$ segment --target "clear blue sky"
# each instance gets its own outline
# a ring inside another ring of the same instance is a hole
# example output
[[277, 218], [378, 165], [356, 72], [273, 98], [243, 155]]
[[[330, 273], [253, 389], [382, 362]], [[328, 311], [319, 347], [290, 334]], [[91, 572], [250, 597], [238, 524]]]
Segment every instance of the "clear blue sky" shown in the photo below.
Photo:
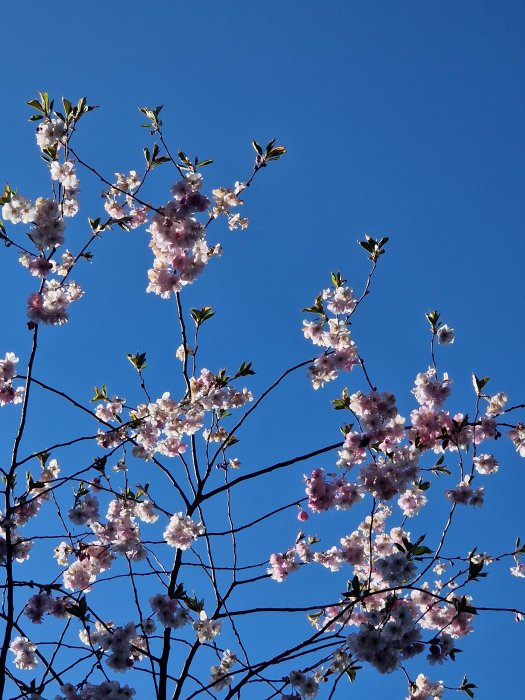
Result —
[[[285, 158], [262, 173], [243, 207], [252, 224], [247, 232], [229, 232], [219, 223], [210, 239], [223, 242], [225, 254], [188, 293], [191, 306], [214, 305], [218, 314], [206, 332], [205, 364], [214, 369], [252, 359], [258, 372], [252, 386], [256, 392], [283, 368], [309, 356], [310, 349], [300, 335], [301, 311], [327, 283], [330, 270], [340, 270], [357, 290], [367, 274], [363, 256], [354, 243], [366, 233], [390, 236], [388, 251], [354, 333], [377, 386], [396, 393], [405, 416], [413, 405], [409, 393], [415, 374], [428, 368], [428, 332], [424, 313], [435, 306], [457, 333], [456, 343], [441, 354], [439, 363], [454, 379], [453, 409], [461, 410], [472, 400], [470, 372], [491, 376], [493, 390], [507, 390], [511, 404], [524, 401], [523, 349], [524, 183], [524, 3], [515, 1], [371, 2], [196, 2], [106, 3], [94, 0], [87, 3], [12, 3], [2, 10], [2, 157], [0, 178], [31, 198], [47, 192], [48, 176], [39, 160], [25, 103], [38, 89], [75, 99], [83, 95], [101, 107], [82, 123], [76, 146], [85, 159], [107, 175], [143, 166], [142, 147], [149, 142], [136, 107], [163, 103], [166, 134], [174, 146], [215, 161], [206, 173], [210, 186], [228, 185], [249, 175], [252, 161], [251, 138], [265, 142], [274, 136], [289, 149]], [[94, 384], [109, 383], [111, 392], [126, 396], [133, 378], [125, 354], [147, 350], [152, 390], [161, 394], [173, 380], [173, 354], [178, 344], [174, 306], [144, 293], [150, 257], [146, 234], [116, 232], [93, 247], [95, 262], [74, 276], [87, 291], [66, 328], [45, 328], [37, 374], [87, 400]], [[243, 462], [261, 466], [337, 439], [337, 421], [328, 405], [343, 383], [315, 395], [300, 377], [266, 409], [241, 448]], [[475, 621], [478, 632], [460, 644], [464, 650], [453, 667], [433, 673], [457, 683], [464, 668], [478, 685], [477, 698], [487, 700], [496, 693], [516, 698], [514, 674], [523, 648], [523, 630], [508, 617]], [[520, 515], [524, 468], [510, 446], [499, 445], [504, 467], [489, 485], [486, 506], [472, 518], [480, 551], [512, 545], [524, 522]], [[1, 348], [27, 357], [30, 337], [25, 328], [25, 301], [34, 284], [10, 251], [2, 250], [0, 289], [3, 298]], [[85, 217], [101, 216], [100, 183], [81, 171], [81, 211], [70, 234], [79, 244], [86, 237]], [[27, 449], [50, 436], [73, 436], [76, 429], [42, 408]], [[515, 605], [524, 600], [523, 584], [504, 575], [491, 588], [493, 604]], [[403, 680], [380, 677], [368, 673], [355, 691], [376, 698], [381, 688], [403, 698]], [[149, 191], [159, 204], [167, 198], [171, 175], [159, 168], [156, 188]], [[300, 467], [286, 485], [302, 497]], [[296, 524], [290, 515], [289, 524], [290, 544]]]

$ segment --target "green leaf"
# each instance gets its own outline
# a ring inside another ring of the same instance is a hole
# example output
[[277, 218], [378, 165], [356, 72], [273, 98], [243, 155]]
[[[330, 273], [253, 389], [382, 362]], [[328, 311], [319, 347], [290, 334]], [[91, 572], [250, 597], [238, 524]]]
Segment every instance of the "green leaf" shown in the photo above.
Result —
[[198, 328], [206, 321], [213, 317], [215, 314], [211, 306], [205, 306], [200, 309], [194, 308], [191, 309], [191, 316], [195, 323], [197, 328]]
[[31, 107], [43, 113], [44, 113], [44, 110], [39, 100], [35, 99], [32, 100], [28, 101], [27, 100], [26, 104]]
[[335, 410], [341, 410], [350, 408], [350, 400], [347, 387], [344, 387], [343, 391], [340, 399], [336, 399], [331, 401], [332, 405], [333, 405]]
[[231, 435], [224, 444], [224, 449], [226, 449], [233, 446], [238, 443], [239, 443], [239, 439], [238, 439], [233, 435]]
[[255, 375], [255, 371], [252, 370], [252, 362], [247, 363], [243, 361], [239, 369], [233, 378], [237, 378], [242, 376]]
[[282, 146], [278, 146], [273, 148], [273, 149], [266, 153], [265, 160], [272, 161], [277, 160], [283, 156], [286, 152], [286, 148]]
[[342, 286], [343, 286], [346, 281], [342, 277], [341, 273], [338, 272], [336, 273], [331, 272], [331, 279], [333, 284], [336, 289]]
[[189, 159], [186, 155], [182, 150], [178, 150], [178, 156], [185, 165], [193, 169], [193, 165]]
[[468, 681], [466, 674], [463, 678], [462, 683], [458, 690], [465, 692], [470, 698], [474, 698], [474, 694], [471, 689], [478, 687], [474, 684], [469, 682]]
[[96, 458], [92, 466], [93, 468], [103, 474], [105, 473], [105, 468], [107, 461], [107, 456], [104, 456]]
[[345, 668], [345, 672], [351, 683], [355, 682], [357, 675], [357, 670], [362, 667], [350, 667], [346, 669]]
[[465, 596], [464, 596], [459, 600], [455, 599], [453, 602], [455, 608], [458, 614], [464, 612], [474, 615], [478, 614], [476, 608], [470, 605], [469, 604]]
[[147, 367], [146, 360], [146, 353], [138, 353], [138, 351], [135, 355], [127, 353], [127, 358], [136, 369], [140, 372]]
[[88, 608], [86, 598], [85, 596], [81, 596], [76, 604], [66, 605], [66, 612], [75, 617], [77, 617], [83, 621], [86, 621], [88, 616], [87, 617]]
[[487, 573], [481, 573], [484, 566], [484, 562], [482, 560], [476, 563], [470, 559], [469, 564], [468, 581], [472, 580], [477, 581], [483, 577], [487, 577]]
[[175, 599], [179, 599], [183, 598], [186, 594], [185, 593], [184, 587], [182, 583], [179, 583], [176, 588], [173, 594], [172, 598]]
[[416, 557], [423, 556], [421, 555], [433, 553], [432, 552], [432, 550], [426, 546], [417, 546], [412, 549], [411, 554], [412, 555]]
[[164, 163], [170, 162], [172, 160], [167, 156], [160, 156], [154, 160], [151, 167], [153, 168]]
[[185, 596], [183, 599], [188, 608], [193, 611], [200, 613], [204, 608], [204, 600], [199, 600], [193, 596]]
[[102, 400], [108, 400], [107, 388], [105, 384], [103, 384], [100, 388], [96, 386], [94, 388], [94, 394], [93, 398], [90, 399], [90, 402], [94, 402]]
[[478, 396], [481, 395], [482, 390], [491, 379], [488, 377], [478, 378], [473, 372], [472, 377], [473, 386], [475, 391]]
[[47, 92], [41, 93], [43, 92], [39, 91], [40, 101], [40, 103], [45, 111], [46, 112], [50, 111], [49, 110], [49, 97]]
[[62, 102], [65, 114], [67, 118], [68, 118], [72, 110], [72, 106], [71, 102], [67, 99], [63, 97]]
[[438, 324], [440, 317], [440, 313], [436, 310], [432, 310], [425, 314], [425, 315], [431, 327], [432, 332], [435, 333], [437, 330]]
[[312, 313], [318, 314], [324, 318], [327, 318], [326, 314], [324, 310], [324, 306], [322, 296], [321, 294], [316, 297], [314, 305], [309, 307], [303, 308], [303, 312]]
[[372, 245], [367, 241], [359, 241], [359, 245], [367, 251], [367, 252], [372, 253], [373, 251], [374, 250]]
[[319, 618], [324, 614], [321, 610], [320, 612], [316, 613], [309, 614], [308, 613], [307, 618], [311, 625], [315, 626]]

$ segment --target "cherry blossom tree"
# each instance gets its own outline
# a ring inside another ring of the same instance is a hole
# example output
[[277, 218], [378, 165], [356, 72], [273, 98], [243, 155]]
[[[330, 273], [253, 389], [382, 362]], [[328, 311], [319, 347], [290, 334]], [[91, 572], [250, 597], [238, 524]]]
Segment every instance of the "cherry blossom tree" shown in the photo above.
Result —
[[[81, 120], [94, 108], [85, 99], [56, 105], [45, 92], [29, 102], [39, 153], [49, 171], [51, 191], [33, 201], [24, 195], [24, 182], [3, 189], [0, 231], [8, 264], [21, 264], [35, 280], [26, 306], [30, 348], [4, 348], [0, 368], [0, 405], [18, 417], [13, 434], [1, 433], [11, 446], [10, 460], [1, 466], [3, 503], [0, 518], [1, 609], [0, 698], [122, 700], [134, 695], [176, 700], [200, 697], [299, 698], [341, 698], [366, 666], [382, 674], [400, 673], [407, 679], [407, 700], [442, 698], [448, 690], [473, 697], [475, 686], [460, 669], [457, 683], [447, 687], [435, 670], [454, 661], [478, 614], [497, 612], [521, 618], [522, 610], [476, 604], [476, 592], [498, 565], [516, 577], [525, 577], [525, 546], [504, 534], [499, 553], [454, 550], [450, 542], [458, 512], [481, 508], [493, 474], [499, 470], [496, 440], [510, 439], [520, 457], [525, 457], [525, 426], [514, 419], [524, 405], [509, 405], [504, 390], [488, 391], [489, 378], [473, 375], [473, 398], [461, 413], [447, 409], [453, 380], [437, 368], [456, 334], [434, 309], [427, 314], [430, 335], [429, 368], [415, 373], [410, 415], [400, 415], [395, 395], [376, 385], [359, 349], [358, 326], [389, 238], [366, 235], [359, 243], [370, 264], [367, 278], [349, 283], [336, 271], [305, 312], [302, 332], [310, 348], [307, 356], [268, 379], [267, 388], [256, 396], [249, 388], [254, 369], [250, 360], [231, 370], [202, 365], [203, 328], [216, 314], [211, 305], [191, 309], [184, 295], [223, 251], [211, 236], [221, 218], [232, 231], [249, 227], [242, 207], [252, 186], [286, 151], [274, 139], [264, 146], [254, 140], [255, 160], [248, 178], [207, 192], [203, 175], [211, 161], [192, 157], [166, 143], [160, 108], [139, 108], [152, 141], [144, 149], [145, 167], [108, 177], [76, 147], [75, 134]], [[93, 261], [92, 246], [112, 229], [132, 236], [140, 227], [148, 233], [152, 257], [146, 290], [176, 308], [180, 337], [174, 365], [166, 370], [165, 392], [156, 397], [149, 388], [146, 353], [128, 353], [135, 376], [131, 401], [112, 393], [106, 384], [95, 386], [94, 396], [78, 396], [71, 387], [49, 385], [37, 362], [40, 343], [60, 343], [60, 332], [79, 300], [90, 302], [74, 279], [77, 268]], [[235, 448], [267, 397], [286, 390], [286, 379], [299, 372], [318, 391], [340, 379], [349, 386], [327, 396], [334, 409], [334, 433], [314, 450], [256, 468], [241, 463]], [[25, 446], [38, 416], [31, 408], [35, 393], [62, 401], [71, 413], [70, 425], [93, 424], [87, 432], [29, 451]], [[104, 215], [95, 209], [86, 226], [79, 215], [80, 173], [103, 184]], [[155, 202], [148, 185], [160, 165], [173, 169], [174, 185]], [[287, 548], [272, 543], [273, 521], [295, 511], [299, 529], [290, 527]], [[252, 484], [259, 494], [250, 519], [240, 521], [236, 514], [236, 502]], [[435, 500], [442, 518], [428, 534], [418, 522]], [[295, 492], [281, 488], [282, 477], [293, 468]], [[323, 518], [330, 523], [329, 541], [315, 535]], [[335, 588], [311, 584], [331, 571]], [[72, 228], [85, 239], [73, 251]], [[95, 457], [76, 451], [88, 444]], [[17, 354], [28, 356], [23, 369]]]

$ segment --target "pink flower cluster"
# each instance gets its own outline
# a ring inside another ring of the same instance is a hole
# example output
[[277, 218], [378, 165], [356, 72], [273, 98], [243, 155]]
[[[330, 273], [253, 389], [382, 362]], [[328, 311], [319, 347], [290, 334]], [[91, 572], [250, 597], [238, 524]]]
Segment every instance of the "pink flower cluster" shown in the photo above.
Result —
[[41, 150], [57, 146], [57, 149], [61, 147], [63, 138], [66, 134], [66, 128], [65, 124], [62, 120], [46, 118], [38, 124], [36, 131], [36, 138], [37, 144]]
[[73, 302], [81, 298], [84, 294], [79, 285], [72, 281], [66, 284], [61, 283], [57, 280], [46, 281], [41, 293], [35, 292], [29, 296], [27, 304], [28, 317], [34, 324], [42, 323], [48, 325], [61, 325], [67, 322], [68, 318], [67, 307]]
[[[352, 339], [349, 328], [349, 320], [356, 306], [356, 301], [351, 288], [345, 286], [334, 279], [335, 289], [325, 289], [316, 299], [316, 304], [304, 310], [318, 315], [318, 319], [314, 321], [303, 321], [303, 335], [315, 345], [326, 348], [324, 354], [316, 358], [313, 364], [309, 369], [309, 374], [314, 389], [318, 389], [328, 382], [335, 380], [339, 371], [350, 371], [359, 361], [356, 345]], [[334, 316], [329, 318], [325, 309], [329, 310]]]
[[63, 216], [75, 216], [78, 212], [79, 207], [77, 198], [79, 186], [79, 180], [75, 168], [74, 162], [69, 160], [62, 162], [56, 160], [50, 163], [50, 171], [51, 179], [60, 183], [63, 189], [61, 205], [61, 209]]
[[[140, 528], [136, 521], [136, 516], [147, 522], [154, 522], [158, 518], [148, 500], [137, 504], [114, 498], [109, 504], [106, 516], [107, 523], [100, 522], [99, 506], [97, 498], [89, 493], [78, 500], [76, 505], [69, 512], [70, 519], [77, 524], [88, 524], [98, 539], [88, 543], [80, 542], [76, 549], [64, 542], [55, 549], [55, 555], [59, 564], [68, 567], [64, 572], [64, 586], [70, 590], [80, 590], [87, 592], [99, 573], [108, 570], [111, 566], [116, 554], [124, 555], [133, 562], [145, 559], [146, 553], [141, 537]], [[76, 560], [69, 565], [69, 554], [75, 554]]]
[[169, 546], [184, 550], [188, 549], [198, 537], [200, 535], [204, 534], [205, 529], [202, 523], [196, 523], [187, 516], [183, 516], [181, 511], [172, 516], [168, 525], [163, 534], [163, 536]]
[[113, 552], [124, 555], [133, 561], [140, 561], [144, 559], [146, 554], [141, 538], [140, 528], [136, 521], [136, 507], [134, 503], [120, 499], [114, 499], [110, 501], [106, 515], [107, 523], [103, 524], [98, 522], [91, 523], [91, 527], [103, 546], [110, 547]]
[[222, 653], [222, 657], [219, 665], [213, 665], [210, 670], [210, 685], [217, 691], [218, 691], [231, 686], [233, 677], [231, 674], [231, 668], [237, 661], [237, 657], [228, 648]]
[[345, 321], [331, 318], [326, 321], [327, 329], [325, 331], [325, 321], [309, 322], [303, 321], [303, 332], [305, 337], [312, 340], [315, 345], [319, 345], [326, 348], [326, 352], [316, 358], [309, 370], [309, 374], [314, 390], [323, 387], [326, 383], [336, 379], [339, 371], [351, 371], [358, 362], [357, 348], [351, 337], [350, 331]]
[[13, 380], [16, 375], [16, 366], [19, 360], [13, 352], [7, 352], [3, 360], [0, 360], [0, 407], [12, 403], [21, 403], [24, 391], [24, 387], [19, 387], [15, 389], [12, 385]]
[[[46, 592], [42, 592], [29, 598], [24, 608], [24, 614], [34, 623], [41, 624], [46, 613], [58, 618], [63, 618], [67, 617], [67, 611], [66, 609], [68, 601], [66, 597], [55, 598]], [[71, 600], [70, 603], [75, 602]]]
[[372, 611], [364, 613], [364, 619], [357, 633], [350, 634], [347, 638], [347, 645], [359, 660], [365, 660], [371, 664], [381, 673], [390, 673], [400, 666], [402, 662], [422, 652], [425, 646], [421, 641], [421, 631], [416, 622], [417, 613], [409, 602], [403, 601], [398, 601], [389, 609], [384, 611]]
[[443, 682], [434, 683], [430, 682], [424, 674], [419, 674], [410, 688], [410, 693], [406, 700], [441, 700], [444, 690]]
[[314, 512], [322, 512], [334, 507], [339, 510], [345, 510], [350, 508], [359, 500], [363, 498], [363, 491], [361, 487], [356, 484], [349, 483], [345, 480], [344, 476], [335, 478], [335, 475], [325, 475], [324, 469], [317, 468], [313, 470], [310, 477], [305, 476], [306, 487], [305, 491], [308, 498], [308, 506]]
[[312, 675], [307, 675], [301, 671], [292, 671], [288, 677], [289, 682], [302, 698], [309, 700], [315, 698], [319, 690], [319, 684], [320, 678], [318, 678], [316, 674]]
[[209, 619], [205, 611], [203, 609], [199, 614], [199, 619], [193, 623], [193, 627], [196, 632], [198, 640], [202, 644], [213, 641], [216, 636], [220, 634], [222, 626], [222, 622], [218, 620]]
[[131, 413], [131, 417], [139, 421], [132, 434], [135, 445], [132, 452], [136, 456], [148, 459], [156, 452], [170, 457], [177, 456], [185, 451], [184, 435], [193, 435], [202, 427], [206, 411], [220, 412], [241, 407], [253, 399], [252, 394], [245, 388], [239, 390], [222, 381], [210, 371], [203, 368], [199, 376], [190, 378], [190, 396], [179, 402], [172, 400], [169, 393], [165, 393], [155, 403], [141, 404]]
[[525, 427], [522, 423], [518, 423], [508, 434], [520, 456], [525, 457]]
[[363, 432], [369, 444], [376, 445], [383, 451], [387, 451], [399, 443], [404, 435], [405, 420], [397, 411], [395, 396], [388, 392], [379, 393], [374, 390], [366, 394], [359, 391], [349, 397], [349, 408], [358, 418]]
[[93, 522], [100, 518], [99, 505], [97, 497], [91, 494], [87, 494], [82, 498], [78, 499], [77, 503], [69, 511], [68, 516], [72, 523], [76, 525], [80, 525]]
[[145, 205], [138, 206], [134, 199], [133, 194], [141, 185], [141, 179], [136, 171], [132, 170], [126, 175], [122, 173], [116, 173], [117, 179], [113, 187], [104, 193], [106, 200], [104, 207], [111, 218], [117, 221], [125, 219], [125, 229], [134, 229], [145, 223], [149, 212], [149, 207]]
[[474, 506], [475, 507], [483, 505], [484, 493], [484, 487], [482, 486], [474, 489], [470, 486], [471, 478], [470, 476], [466, 476], [454, 489], [448, 490], [446, 494], [448, 499], [452, 502], [458, 504]]
[[19, 194], [12, 194], [10, 198], [2, 207], [2, 218], [14, 224], [22, 223], [26, 224], [34, 222], [36, 211], [35, 207], [29, 199]]
[[59, 203], [52, 199], [38, 198], [35, 203], [35, 214], [33, 220], [33, 227], [30, 231], [29, 235], [37, 248], [42, 251], [60, 246], [64, 241], [64, 237], [65, 223]]
[[183, 179], [172, 187], [174, 200], [165, 205], [160, 211], [155, 213], [147, 230], [151, 235], [150, 245], [155, 257], [152, 269], [148, 271], [149, 283], [147, 290], [167, 299], [171, 293], [180, 291], [183, 286], [192, 283], [203, 270], [211, 256], [218, 252], [208, 247], [205, 237], [206, 228], [193, 215], [207, 210], [210, 200], [199, 192], [202, 182], [200, 173], [188, 172]]
[[[32, 547], [32, 541], [21, 536], [14, 525], [11, 525], [10, 529], [11, 549], [11, 555], [14, 560], [20, 563], [24, 562], [29, 558], [29, 554]], [[4, 522], [0, 519], [0, 564], [5, 564], [7, 553], [6, 530]]]
[[89, 683], [83, 685], [81, 689], [77, 689], [77, 687], [71, 684], [65, 684], [61, 686], [61, 690], [62, 696], [57, 696], [57, 700], [127, 700], [135, 695], [135, 690], [131, 688], [127, 685], [121, 686], [118, 681], [105, 681], [97, 686]]
[[28, 254], [24, 254], [19, 258], [19, 262], [28, 269], [33, 276], [42, 278], [46, 277], [50, 272], [57, 275], [65, 276], [72, 267], [74, 263], [74, 257], [70, 250], [66, 250], [61, 256], [60, 262], [48, 258], [42, 253], [37, 257], [32, 257]]
[[269, 559], [270, 567], [266, 570], [273, 580], [280, 582], [284, 581], [290, 573], [298, 569], [299, 566], [295, 560], [295, 550], [290, 550], [284, 554], [280, 553], [273, 553]]
[[110, 623], [104, 624], [97, 622], [96, 631], [84, 630], [80, 633], [81, 641], [90, 646], [97, 646], [106, 653], [106, 665], [118, 672], [124, 672], [133, 666], [135, 662], [143, 658], [146, 645], [144, 637], [137, 635], [134, 623], [130, 622], [123, 627], [115, 627]]
[[15, 655], [13, 662], [17, 668], [24, 670], [30, 670], [36, 667], [38, 663], [36, 653], [37, 647], [25, 637], [17, 636], [12, 641], [9, 647], [10, 651]]
[[228, 220], [228, 226], [231, 231], [239, 228], [243, 229], [247, 228], [249, 223], [247, 218], [241, 217], [239, 213], [233, 214], [231, 209], [244, 204], [244, 201], [240, 199], [238, 195], [246, 188], [246, 184], [241, 182], [236, 182], [233, 190], [229, 188], [219, 188], [212, 190], [212, 194], [214, 201], [214, 205], [211, 212], [211, 217], [216, 218], [222, 214], [226, 216]]
[[419, 474], [418, 458], [417, 451], [410, 447], [399, 447], [385, 458], [380, 457], [360, 469], [360, 478], [363, 488], [374, 496], [382, 500], [389, 500], [406, 489], [408, 483], [415, 481]]
[[[448, 594], [446, 603], [439, 603], [434, 595], [432, 595], [427, 584], [424, 584], [420, 587], [427, 590], [415, 590], [411, 592], [411, 599], [417, 606], [422, 616], [419, 622], [421, 628], [440, 631], [446, 629], [446, 633], [453, 639], [467, 635], [472, 632], [472, 626], [473, 614], [465, 611], [459, 612], [457, 605], [461, 602], [461, 598], [453, 593]], [[465, 602], [470, 605], [472, 601], [469, 596], [465, 596]]]
[[161, 594], [156, 594], [149, 599], [150, 605], [158, 621], [163, 627], [177, 629], [184, 627], [192, 620], [187, 609], [183, 608], [181, 604], [177, 600]]

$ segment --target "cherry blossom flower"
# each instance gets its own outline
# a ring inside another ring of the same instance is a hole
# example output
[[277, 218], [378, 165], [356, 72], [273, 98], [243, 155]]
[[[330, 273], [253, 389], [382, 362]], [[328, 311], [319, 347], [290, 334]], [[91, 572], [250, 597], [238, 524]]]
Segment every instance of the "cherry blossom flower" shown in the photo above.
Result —
[[168, 545], [183, 550], [187, 550], [200, 535], [204, 534], [204, 526], [200, 523], [196, 523], [187, 516], [183, 516], [181, 511], [172, 516], [163, 536]]

